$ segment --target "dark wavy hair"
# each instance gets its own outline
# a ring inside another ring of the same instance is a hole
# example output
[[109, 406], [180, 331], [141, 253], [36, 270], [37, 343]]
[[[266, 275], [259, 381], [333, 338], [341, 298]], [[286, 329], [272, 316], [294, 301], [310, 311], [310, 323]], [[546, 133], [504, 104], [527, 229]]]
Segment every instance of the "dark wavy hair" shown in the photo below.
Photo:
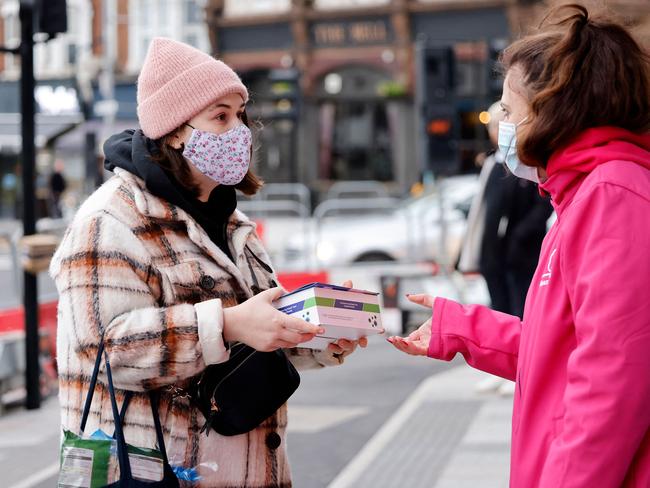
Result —
[[589, 127], [614, 126], [638, 133], [650, 131], [650, 57], [623, 25], [605, 16], [591, 17], [584, 6], [572, 4], [554, 9], [542, 22], [539, 33], [522, 38], [505, 49], [501, 56], [501, 69], [506, 72], [513, 68], [520, 68], [523, 75], [524, 95], [530, 103], [530, 121], [520, 127], [517, 151], [522, 162], [530, 166], [545, 167], [551, 155]]
[[[153, 161], [172, 174], [181, 186], [195, 196], [199, 196], [199, 188], [191, 173], [189, 164], [183, 155], [184, 145], [177, 149], [171, 145], [171, 139], [184, 127], [182, 126], [175, 129], [168, 134], [154, 141], [160, 152], [152, 157]], [[234, 187], [239, 190], [244, 194], [250, 196], [255, 194], [261, 189], [264, 183], [250, 168], [243, 180]], [[245, 110], [242, 114], [242, 121], [246, 126], [250, 128], [249, 120]], [[252, 148], [251, 146], [251, 160], [253, 159]]]

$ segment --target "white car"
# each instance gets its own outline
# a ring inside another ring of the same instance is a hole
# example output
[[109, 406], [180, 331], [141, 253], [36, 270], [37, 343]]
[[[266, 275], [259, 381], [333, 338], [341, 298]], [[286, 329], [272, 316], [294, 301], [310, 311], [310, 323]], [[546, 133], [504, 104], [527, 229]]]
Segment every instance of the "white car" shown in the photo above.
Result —
[[478, 188], [478, 181], [475, 175], [447, 178], [439, 188], [443, 197], [444, 219], [441, 218], [439, 193], [432, 193], [403, 201], [394, 208], [368, 215], [338, 215], [313, 221], [309, 232], [297, 233], [287, 239], [282, 256], [277, 265], [284, 270], [328, 268], [372, 261], [387, 261], [414, 262], [418, 261], [449, 262], [457, 257], [465, 231], [467, 207]]

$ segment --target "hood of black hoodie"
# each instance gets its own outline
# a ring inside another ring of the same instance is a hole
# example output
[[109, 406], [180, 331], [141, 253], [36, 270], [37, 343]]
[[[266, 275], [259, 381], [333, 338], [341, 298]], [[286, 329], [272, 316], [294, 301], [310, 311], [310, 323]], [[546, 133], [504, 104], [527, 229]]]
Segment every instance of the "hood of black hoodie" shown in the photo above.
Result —
[[201, 202], [192, 195], [190, 191], [184, 189], [171, 174], [152, 161], [152, 157], [158, 153], [158, 149], [155, 143], [144, 135], [141, 130], [126, 130], [109, 138], [104, 145], [105, 161], [104, 165], [107, 170], [112, 172], [116, 167], [123, 169], [140, 178], [144, 181], [149, 192], [184, 210], [189, 214], [201, 225], [211, 238], [226, 254], [230, 256], [225, 233], [225, 227], [237, 204], [235, 188], [231, 186], [219, 185], [211, 193], [207, 202]]
[[141, 130], [130, 129], [114, 135], [107, 140], [104, 145], [105, 160], [104, 165], [107, 170], [112, 172], [116, 167], [123, 169], [145, 181], [148, 190], [153, 194], [192, 213], [193, 204], [191, 195], [183, 190], [175, 180], [157, 164], [152, 161], [152, 156], [158, 152], [157, 147], [153, 141], [145, 136]]

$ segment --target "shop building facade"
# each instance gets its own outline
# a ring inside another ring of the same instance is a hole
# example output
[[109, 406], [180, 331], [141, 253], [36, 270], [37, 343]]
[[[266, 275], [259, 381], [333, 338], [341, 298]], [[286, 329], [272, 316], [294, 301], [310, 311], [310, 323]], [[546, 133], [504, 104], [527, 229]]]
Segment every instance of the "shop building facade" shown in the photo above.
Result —
[[[416, 106], [417, 84], [417, 47], [422, 43], [451, 46], [456, 60], [453, 105], [458, 124], [458, 162], [455, 173], [474, 171], [474, 155], [488, 147], [485, 131], [477, 116], [500, 96], [498, 84], [490, 75], [495, 48], [538, 24], [548, 4], [560, 4], [562, 0], [384, 0], [68, 0], [69, 32], [35, 48], [35, 68], [41, 113], [37, 118], [40, 167], [46, 173], [55, 159], [63, 159], [72, 187], [83, 187], [92, 160], [109, 132], [137, 126], [135, 82], [151, 38], [163, 35], [191, 44], [224, 60], [238, 71], [251, 91], [249, 111], [256, 128], [256, 170], [269, 182], [303, 182], [320, 193], [339, 180], [380, 180], [396, 194], [403, 194], [421, 177], [426, 164], [419, 151], [421, 107]], [[0, 171], [0, 181], [6, 174], [10, 186], [19, 163], [17, 132], [10, 127], [18, 113], [19, 58], [0, 53], [0, 124]], [[608, 0], [609, 7], [633, 24], [640, 39], [650, 42], [650, 2], [646, 0]], [[0, 7], [0, 42], [9, 47], [19, 41], [18, 0], [2, 0]], [[104, 116], [107, 97], [112, 97], [113, 118]], [[107, 62], [107, 40], [112, 40], [113, 62]], [[68, 132], [70, 123], [79, 127]]]
[[[251, 88], [250, 114], [265, 127], [259, 138], [258, 170], [267, 181], [300, 181], [320, 192], [337, 180], [382, 180], [397, 193], [405, 193], [428, 167], [417, 149], [421, 133], [419, 119], [421, 108], [416, 105], [417, 79], [417, 48], [419, 44], [452, 46], [455, 60], [453, 105], [458, 126], [458, 160], [454, 173], [475, 171], [475, 155], [489, 147], [484, 126], [480, 123], [479, 114], [500, 97], [499, 83], [493, 79], [494, 58], [500, 47], [538, 24], [549, 3], [509, 0], [261, 0], [245, 2], [234, 0], [209, 0], [205, 9], [213, 54], [235, 68]], [[297, 103], [298, 119], [279, 120], [274, 114], [284, 109], [279, 104], [288, 102], [274, 91], [273, 72], [290, 68], [297, 73], [300, 96]], [[642, 27], [647, 22], [650, 3], [645, 0], [610, 1], [610, 7]]]

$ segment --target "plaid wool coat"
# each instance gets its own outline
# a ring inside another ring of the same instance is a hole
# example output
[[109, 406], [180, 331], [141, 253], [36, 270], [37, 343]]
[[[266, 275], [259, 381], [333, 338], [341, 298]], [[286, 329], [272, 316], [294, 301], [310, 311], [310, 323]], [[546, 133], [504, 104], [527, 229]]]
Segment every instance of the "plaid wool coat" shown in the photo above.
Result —
[[[286, 487], [292, 485], [285, 450], [286, 405], [252, 432], [227, 438], [212, 431], [209, 436], [198, 433], [205, 419], [177, 389], [202, 372], [207, 365], [227, 361], [229, 354], [222, 338], [222, 310], [261, 290], [272, 287], [276, 278], [252, 224], [239, 210], [233, 214], [227, 227], [228, 240], [234, 263], [211, 241], [203, 229], [183, 210], [149, 193], [143, 181], [125, 170], [116, 169], [115, 174], [82, 205], [66, 233], [53, 259], [50, 270], [59, 292], [57, 349], [60, 380], [60, 400], [63, 428], [78, 432], [81, 412], [102, 333], [112, 368], [119, 403], [125, 390], [136, 391], [125, 418], [125, 434], [128, 442], [138, 446], [155, 447], [155, 432], [146, 390], [161, 388], [160, 412], [170, 464], [198, 468], [203, 479], [197, 487]], [[109, 398], [102, 373], [96, 390], [86, 432], [90, 434], [98, 427], [111, 434], [114, 428]], [[328, 352], [317, 352], [306, 349], [293, 349], [286, 352], [297, 369], [314, 368], [339, 364], [341, 359]]]

